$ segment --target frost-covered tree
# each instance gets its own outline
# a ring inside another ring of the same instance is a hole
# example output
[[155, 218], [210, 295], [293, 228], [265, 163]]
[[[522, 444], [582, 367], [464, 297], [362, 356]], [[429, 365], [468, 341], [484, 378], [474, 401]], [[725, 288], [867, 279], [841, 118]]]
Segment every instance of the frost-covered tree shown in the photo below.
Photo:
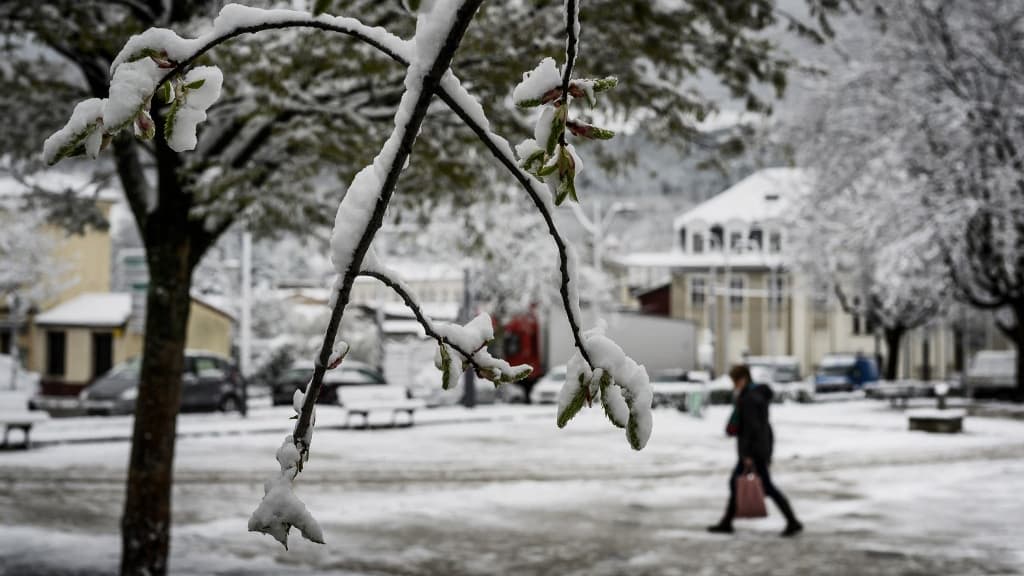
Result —
[[[905, 185], [878, 196], [877, 203], [856, 208], [878, 214], [897, 212], [904, 216], [903, 228], [894, 232], [899, 235], [927, 229], [940, 252], [946, 278], [956, 299], [975, 307], [1002, 311], [1000, 326], [1021, 351], [1024, 347], [1024, 175], [1024, 117], [1018, 104], [1024, 99], [1024, 38], [1021, 34], [1024, 4], [994, 0], [955, 2], [935, 0], [901, 0], [885, 4], [884, 30], [873, 32], [848, 70], [832, 82], [820, 122], [811, 130], [805, 143], [813, 162], [834, 191], [849, 189], [859, 180], [904, 175]], [[1024, 354], [1018, 354], [1018, 394], [1024, 399]]]
[[836, 173], [825, 170], [827, 157], [819, 149], [815, 157], [821, 170], [798, 200], [790, 221], [791, 239], [789, 248], [793, 262], [817, 284], [830, 286], [844, 312], [864, 319], [867, 325], [880, 332], [886, 344], [884, 377], [891, 380], [897, 377], [901, 343], [907, 332], [939, 320], [948, 307], [952, 290], [935, 237], [937, 233], [930, 214], [907, 188], [907, 183], [899, 173], [879, 170], [877, 176], [861, 176], [850, 181], [833, 179]]
[[57, 246], [56, 238], [45, 230], [47, 222], [43, 215], [34, 210], [26, 210], [17, 199], [4, 198], [0, 200], [0, 273], [0, 306], [7, 306], [7, 297], [17, 294], [22, 308], [40, 304], [60, 286], [62, 269], [54, 257]]

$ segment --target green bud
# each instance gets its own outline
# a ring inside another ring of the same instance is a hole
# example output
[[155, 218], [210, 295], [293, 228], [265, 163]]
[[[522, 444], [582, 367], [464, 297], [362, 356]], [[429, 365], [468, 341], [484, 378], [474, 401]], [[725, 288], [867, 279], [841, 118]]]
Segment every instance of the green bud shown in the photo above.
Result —
[[567, 424], [582, 408], [586, 400], [588, 384], [584, 379], [583, 375], [580, 373], [579, 378], [580, 387], [564, 410], [560, 411], [557, 416], [557, 424], [559, 428], [564, 428]]
[[326, 12], [330, 10], [333, 0], [315, 0], [313, 5], [312, 14], [316, 16]]

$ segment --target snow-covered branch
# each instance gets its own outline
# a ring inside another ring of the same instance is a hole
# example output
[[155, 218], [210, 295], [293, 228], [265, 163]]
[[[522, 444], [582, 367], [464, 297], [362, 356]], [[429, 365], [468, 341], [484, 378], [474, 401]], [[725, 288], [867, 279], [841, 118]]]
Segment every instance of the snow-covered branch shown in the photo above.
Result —
[[[416, 301], [408, 287], [393, 274], [379, 266], [372, 269], [364, 269], [359, 275], [376, 279], [392, 289], [412, 312], [427, 336], [437, 341], [439, 348], [434, 362], [442, 372], [442, 388], [448, 389], [456, 385], [460, 371], [457, 364], [453, 364], [453, 357], [464, 365], [471, 367], [478, 376], [491, 381], [498, 385], [519, 381], [529, 376], [532, 369], [527, 365], [513, 366], [503, 360], [495, 358], [488, 353], [487, 346], [493, 339], [493, 322], [489, 315], [482, 314], [465, 327], [446, 324], [436, 324], [424, 314], [421, 307]], [[472, 326], [472, 331], [466, 331]]]

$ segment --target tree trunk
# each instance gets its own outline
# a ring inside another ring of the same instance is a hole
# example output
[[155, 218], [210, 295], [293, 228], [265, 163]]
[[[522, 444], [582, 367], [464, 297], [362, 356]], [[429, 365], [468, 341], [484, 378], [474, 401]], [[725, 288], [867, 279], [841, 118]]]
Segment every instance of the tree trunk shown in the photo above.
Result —
[[1024, 307], [1019, 307], [1015, 309], [1015, 333], [1013, 338], [1016, 349], [1016, 391], [1013, 399], [1017, 402], [1024, 402]]
[[896, 380], [898, 375], [898, 368], [900, 343], [905, 332], [903, 328], [884, 328], [884, 336], [886, 344], [886, 354], [885, 379], [891, 381]]
[[122, 575], [142, 575], [153, 576], [166, 574], [170, 534], [174, 451], [176, 435], [176, 417], [179, 409], [190, 301], [191, 266], [189, 260], [189, 243], [182, 237], [179, 242], [147, 247], [150, 276], [147, 299], [144, 347], [122, 526]]
[[[190, 303], [192, 272], [205, 247], [195, 245], [194, 231], [190, 222], [191, 196], [183, 191], [178, 179], [179, 157], [166, 146], [159, 131], [155, 142], [158, 180], [157, 206], [149, 206], [144, 197], [129, 195], [136, 216], [145, 218], [142, 231], [150, 277], [148, 288], [144, 346], [122, 525], [122, 547], [121, 574], [125, 576], [161, 576], [167, 573], [170, 536], [174, 453], [176, 436], [176, 418], [179, 410]], [[154, 120], [161, 126], [164, 120], [154, 111]]]

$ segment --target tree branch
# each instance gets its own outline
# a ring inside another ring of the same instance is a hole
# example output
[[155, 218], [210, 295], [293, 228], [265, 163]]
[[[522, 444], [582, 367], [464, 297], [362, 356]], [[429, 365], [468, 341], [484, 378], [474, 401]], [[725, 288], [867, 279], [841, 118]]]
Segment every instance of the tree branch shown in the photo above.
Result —
[[[312, 379], [307, 388], [302, 406], [293, 433], [293, 439], [301, 454], [308, 452], [309, 433], [316, 399], [322, 387], [323, 377], [329, 364], [340, 323], [355, 279], [359, 272], [363, 260], [378, 229], [382, 226], [384, 215], [427, 112], [431, 100], [450, 64], [468, 26], [483, 0], [465, 0], [458, 8], [441, 48], [421, 78], [406, 80], [411, 83], [418, 81], [420, 89], [404, 122], [398, 124], [385, 146], [398, 144], [388, 166], [384, 166], [385, 174], [373, 212], [362, 233], [347, 268], [343, 275]], [[370, 43], [383, 49], [383, 45], [371, 39]]]
[[[557, 228], [549, 204], [544, 200], [550, 194], [539, 182], [520, 167], [507, 141], [491, 131], [482, 109], [471, 115], [464, 104], [476, 102], [452, 75], [450, 82], [444, 82], [436, 88], [437, 95], [467, 126], [480, 140], [483, 144], [523, 187], [544, 219], [548, 232], [554, 239], [559, 256], [560, 292], [562, 302], [573, 337], [575, 346], [591, 368], [596, 368], [583, 344], [580, 322], [569, 294], [570, 284], [568, 245]], [[373, 31], [363, 26], [343, 26], [324, 21], [314, 20], [308, 15], [297, 14], [297, 19], [235, 29], [211, 40], [199, 48], [194, 54], [178, 63], [161, 79], [160, 84], [181, 73], [208, 51], [236, 37], [251, 33], [282, 28], [313, 28], [346, 35], [367, 43], [398, 63], [408, 66], [406, 56], [372, 35]], [[402, 41], [396, 37], [391, 37], [396, 42]]]
[[418, 304], [404, 285], [396, 279], [392, 278], [383, 271], [375, 270], [364, 270], [359, 273], [359, 276], [374, 278], [386, 285], [396, 293], [413, 313], [417, 321], [424, 329], [426, 335], [437, 341], [440, 345], [447, 345], [464, 357], [468, 363], [474, 367], [475, 371], [480, 372], [484, 370], [473, 358], [475, 352], [468, 352], [436, 331], [431, 320], [427, 318]]

